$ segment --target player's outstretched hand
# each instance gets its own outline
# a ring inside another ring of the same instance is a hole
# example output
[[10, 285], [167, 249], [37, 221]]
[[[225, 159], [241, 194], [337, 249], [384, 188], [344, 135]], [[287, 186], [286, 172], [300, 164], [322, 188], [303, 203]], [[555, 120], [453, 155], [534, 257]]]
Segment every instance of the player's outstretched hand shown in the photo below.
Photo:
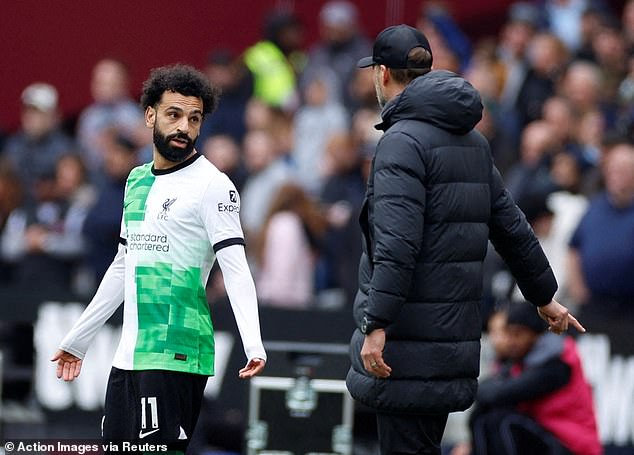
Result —
[[568, 309], [553, 299], [549, 304], [539, 307], [538, 308], [538, 312], [541, 318], [547, 322], [549, 326], [549, 330], [557, 334], [560, 334], [567, 331], [570, 324], [577, 329], [580, 333], [586, 332], [585, 328], [581, 325], [573, 315], [569, 313]]
[[62, 379], [65, 381], [71, 381], [78, 377], [81, 371], [82, 361], [83, 360], [63, 350], [58, 350], [50, 360], [57, 363], [57, 377]]
[[263, 369], [265, 365], [266, 361], [262, 359], [258, 358], [254, 358], [249, 361], [246, 366], [239, 371], [239, 377], [243, 379], [249, 378], [254, 376], [260, 373]]

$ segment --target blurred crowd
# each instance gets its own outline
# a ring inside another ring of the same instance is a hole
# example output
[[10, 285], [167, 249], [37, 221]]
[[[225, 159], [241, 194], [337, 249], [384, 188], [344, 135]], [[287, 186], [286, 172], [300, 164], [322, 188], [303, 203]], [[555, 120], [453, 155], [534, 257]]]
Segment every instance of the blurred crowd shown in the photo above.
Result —
[[[476, 40], [463, 33], [448, 7], [458, 3], [424, 2], [419, 15], [407, 21], [421, 29], [431, 41], [435, 69], [447, 69], [464, 75], [481, 93], [485, 110], [477, 129], [489, 140], [494, 158], [512, 194], [538, 234], [561, 286], [557, 297], [567, 305], [579, 305], [582, 319], [593, 329], [625, 331], [634, 321], [634, 150], [634, 0], [627, 1], [622, 9], [600, 0], [543, 0], [510, 4], [504, 26], [494, 35]], [[273, 11], [265, 18], [263, 38], [238, 54], [222, 48], [211, 49], [203, 70], [222, 91], [220, 106], [204, 123], [196, 148], [232, 179], [241, 194], [241, 213], [249, 257], [261, 304], [295, 309], [348, 307], [355, 293], [361, 241], [357, 217], [364, 195], [366, 178], [379, 134], [373, 127], [380, 119], [371, 69], [356, 69], [357, 59], [371, 54], [372, 38], [367, 36], [354, 3], [336, 0], [324, 3], [318, 15], [320, 39], [308, 48], [303, 41], [304, 24], [290, 11]], [[132, 167], [152, 159], [151, 132], [145, 125], [143, 113], [132, 94], [127, 63], [106, 57], [94, 65], [90, 89], [94, 101], [82, 111], [71, 127], [60, 118], [57, 89], [45, 81], [29, 85], [22, 93], [21, 129], [1, 139], [0, 157], [0, 283], [7, 289], [41, 289], [71, 293], [89, 299], [117, 249], [125, 179]], [[517, 291], [492, 251], [485, 283], [485, 313], [492, 311], [497, 301], [512, 299]], [[222, 281], [215, 272], [209, 282], [210, 300], [223, 296]]]

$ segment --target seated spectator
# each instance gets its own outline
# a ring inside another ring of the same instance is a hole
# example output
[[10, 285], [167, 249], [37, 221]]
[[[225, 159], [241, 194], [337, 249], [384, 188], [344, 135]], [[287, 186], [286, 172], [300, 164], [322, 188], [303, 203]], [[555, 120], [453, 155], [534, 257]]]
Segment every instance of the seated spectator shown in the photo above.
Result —
[[543, 7], [545, 15], [548, 19], [549, 27], [552, 33], [560, 39], [564, 43], [570, 51], [576, 51], [582, 45], [581, 24], [581, 20], [584, 12], [590, 4], [592, 0], [544, 0]]
[[292, 178], [290, 167], [283, 157], [278, 155], [277, 145], [269, 132], [264, 130], [258, 130], [247, 133], [243, 145], [244, 163], [249, 175], [245, 183], [241, 198], [241, 218], [248, 246], [250, 238], [256, 238], [265, 221], [272, 199], [281, 185]]
[[[554, 298], [569, 305], [568, 275], [567, 258], [569, 241], [577, 224], [587, 207], [587, 201], [585, 197], [562, 189], [550, 194], [530, 194], [517, 202], [519, 206], [525, 214], [527, 219], [534, 231], [547, 257], [559, 286]], [[564, 152], [555, 155], [553, 170], [563, 166], [560, 163], [568, 162], [574, 166], [574, 158]], [[517, 287], [515, 291], [515, 297], [522, 297]], [[556, 171], [563, 174], [563, 170]]]
[[[618, 101], [620, 108], [615, 129], [617, 131], [623, 136], [628, 138], [631, 143], [634, 143], [634, 51], [630, 53], [628, 61], [628, 74], [621, 82], [619, 86], [618, 97]], [[634, 7], [632, 9], [634, 12]]]
[[369, 68], [357, 68], [353, 74], [348, 90], [350, 94], [351, 110], [355, 113], [362, 109], [377, 111], [378, 107], [373, 77], [373, 71]]
[[293, 149], [292, 156], [296, 169], [298, 179], [307, 191], [313, 194], [318, 194], [323, 183], [323, 163], [326, 152], [326, 142], [331, 134], [343, 131], [348, 128], [348, 116], [343, 106], [333, 97], [329, 87], [328, 79], [334, 77], [331, 72], [324, 70], [312, 75], [312, 80], [307, 82], [303, 92], [305, 104], [300, 107], [295, 115], [293, 127]]
[[504, 81], [500, 99], [503, 109], [510, 110], [515, 103], [519, 91], [528, 71], [527, 50], [532, 39], [540, 26], [540, 13], [537, 6], [528, 2], [515, 2], [509, 7], [507, 20], [501, 29], [497, 47], [497, 55], [504, 68]]
[[578, 304], [582, 305], [581, 316], [589, 331], [606, 333], [610, 336], [612, 348], [616, 353], [634, 354], [631, 332], [634, 316], [634, 242], [624, 240], [631, 239], [634, 228], [634, 146], [628, 143], [621, 143], [610, 148], [607, 152], [602, 170], [605, 183], [605, 190], [592, 199], [586, 212], [576, 229], [570, 242], [568, 270], [571, 295]]
[[628, 0], [625, 5], [623, 9], [622, 16], [622, 26], [624, 35], [626, 40], [626, 44], [631, 53], [634, 48], [634, 0]]
[[522, 301], [510, 305], [507, 311], [505, 349], [509, 361], [504, 363], [496, 374], [480, 383], [476, 399], [476, 406], [470, 418], [473, 455], [489, 454], [598, 455], [603, 453], [597, 429], [591, 388], [584, 376], [581, 361], [573, 338], [545, 332], [546, 326], [533, 307]]
[[460, 28], [452, 16], [450, 11], [440, 2], [424, 2], [416, 22], [416, 27], [423, 32], [429, 40], [432, 49], [434, 49], [434, 69], [445, 69], [457, 73], [462, 73], [469, 64], [471, 56], [471, 44], [468, 38]]
[[600, 111], [606, 118], [606, 113], [604, 107], [601, 103], [603, 82], [601, 70], [597, 65], [588, 62], [578, 61], [573, 63], [567, 68], [560, 87], [561, 94], [570, 102], [573, 110], [580, 116], [590, 112]]
[[557, 37], [547, 33], [539, 33], [533, 37], [529, 44], [527, 53], [529, 68], [525, 78], [518, 92], [515, 105], [519, 115], [519, 124], [523, 127], [533, 121], [540, 119], [542, 115], [542, 109], [544, 102], [554, 94], [557, 85], [568, 62], [568, 54], [564, 45]]
[[[309, 52], [307, 66], [303, 75], [313, 74], [326, 68], [332, 70], [334, 76], [328, 89], [337, 103], [344, 105], [350, 113], [355, 108], [349, 88], [355, 74], [357, 61], [368, 54], [371, 50], [371, 43], [359, 30], [357, 7], [353, 3], [343, 0], [334, 0], [323, 4], [319, 14], [319, 30], [320, 40]], [[307, 82], [302, 78], [303, 85]]]
[[222, 91], [221, 102], [212, 115], [206, 116], [203, 122], [198, 140], [199, 145], [203, 144], [207, 138], [217, 135], [227, 135], [240, 144], [246, 132], [246, 127], [244, 117], [247, 104], [253, 92], [253, 81], [250, 73], [241, 65], [230, 51], [221, 49], [212, 52], [204, 69], [205, 73], [214, 86], [218, 87]]
[[85, 239], [87, 249], [85, 261], [85, 273], [82, 292], [85, 295], [92, 295], [96, 286], [100, 281], [111, 262], [117, 250], [119, 243], [121, 228], [122, 207], [126, 180], [129, 173], [137, 162], [137, 150], [134, 144], [113, 130], [108, 130], [104, 145], [103, 177], [99, 180], [96, 186], [96, 199], [88, 213], [83, 228], [83, 235]]
[[529, 194], [548, 194], [556, 188], [549, 171], [549, 163], [552, 155], [557, 145], [553, 127], [544, 121], [534, 121], [523, 130], [521, 140], [520, 161], [510, 168], [506, 179], [507, 187], [516, 202]]
[[63, 154], [73, 151], [75, 145], [71, 138], [62, 131], [59, 126], [58, 94], [56, 89], [51, 85], [44, 83], [34, 83], [25, 88], [22, 93], [21, 130], [8, 138], [2, 157], [22, 181], [26, 197], [31, 199], [34, 195], [32, 190], [39, 176], [54, 174], [57, 161]]
[[[53, 299], [55, 295], [66, 295], [73, 288], [75, 275], [80, 259], [84, 252], [84, 243], [81, 231], [91, 200], [90, 193], [85, 186], [85, 177], [82, 165], [78, 166], [74, 163], [75, 157], [66, 156], [59, 161], [56, 173], [40, 175], [34, 185], [34, 200], [26, 203], [12, 211], [2, 232], [1, 253], [4, 260], [14, 263], [15, 284], [20, 288], [27, 289], [40, 288], [49, 290]], [[71, 180], [70, 174], [74, 174]]]
[[216, 135], [208, 138], [202, 142], [201, 151], [204, 156], [222, 172], [226, 174], [234, 184], [239, 193], [240, 193], [248, 175], [241, 161], [241, 152], [238, 144], [230, 135]]
[[315, 294], [315, 266], [326, 227], [326, 221], [317, 206], [299, 185], [291, 183], [280, 186], [274, 197], [258, 241], [256, 258], [258, 265], [256, 277], [256, 286], [261, 303], [273, 306], [296, 309], [307, 308], [313, 301]]
[[602, 75], [602, 96], [603, 100], [615, 100], [617, 95], [619, 84], [627, 74], [628, 56], [628, 52], [624, 36], [619, 29], [618, 24], [605, 21], [593, 38], [592, 45], [597, 64], [601, 71]]
[[365, 193], [365, 181], [362, 171], [362, 158], [359, 143], [355, 143], [351, 134], [347, 133], [337, 133], [328, 139], [324, 164], [326, 175], [320, 196], [320, 200], [326, 207], [329, 224], [329, 228], [325, 239], [325, 252], [329, 273], [327, 287], [344, 289], [347, 302], [351, 304], [358, 289], [358, 266], [362, 243], [360, 226], [358, 222], [358, 218]]
[[555, 96], [546, 100], [543, 106], [542, 113], [543, 120], [552, 126], [555, 139], [560, 148], [575, 156], [584, 167], [591, 166], [594, 162], [594, 158], [589, 155], [586, 156], [584, 148], [578, 141], [577, 129], [580, 120], [575, 114], [570, 103], [566, 98], [559, 96]]
[[[19, 179], [16, 174], [9, 169], [0, 167], [0, 232], [3, 230], [10, 214], [15, 209], [20, 206], [22, 199], [22, 187]], [[0, 283], [10, 283], [12, 279], [12, 269], [11, 264], [7, 262], [0, 256]]]
[[118, 134], [125, 136], [138, 147], [145, 145], [151, 142], [150, 130], [145, 127], [143, 113], [139, 105], [130, 97], [129, 78], [129, 71], [124, 62], [113, 58], [105, 58], [96, 63], [93, 69], [90, 89], [94, 102], [82, 111], [78, 120], [77, 131], [77, 137], [86, 165], [91, 173], [97, 174], [101, 172], [104, 159], [104, 151], [110, 130], [115, 129]]

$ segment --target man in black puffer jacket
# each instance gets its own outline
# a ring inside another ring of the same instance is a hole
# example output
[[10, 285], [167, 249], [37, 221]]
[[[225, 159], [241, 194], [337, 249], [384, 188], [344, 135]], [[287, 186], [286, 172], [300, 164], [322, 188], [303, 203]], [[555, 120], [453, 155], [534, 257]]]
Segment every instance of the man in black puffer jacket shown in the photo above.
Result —
[[346, 385], [354, 398], [376, 410], [381, 454], [440, 454], [440, 443], [449, 412], [464, 410], [472, 404], [477, 386], [481, 330], [482, 266], [489, 239], [507, 263], [525, 296], [557, 334], [567, 330], [569, 322], [583, 332], [584, 328], [553, 297], [558, 286], [546, 257], [525, 218], [504, 187], [499, 172], [495, 169], [486, 139], [472, 128], [481, 120], [482, 106], [478, 92], [464, 79], [448, 71], [431, 71], [432, 57], [428, 40], [417, 30], [404, 24], [387, 28], [377, 36], [372, 56], [359, 61], [359, 67], [372, 66], [377, 94], [382, 109], [382, 122], [376, 127], [386, 132], [377, 145], [360, 220], [365, 242], [359, 270], [360, 287], [354, 305], [354, 316], [358, 327], [351, 340], [351, 366]]

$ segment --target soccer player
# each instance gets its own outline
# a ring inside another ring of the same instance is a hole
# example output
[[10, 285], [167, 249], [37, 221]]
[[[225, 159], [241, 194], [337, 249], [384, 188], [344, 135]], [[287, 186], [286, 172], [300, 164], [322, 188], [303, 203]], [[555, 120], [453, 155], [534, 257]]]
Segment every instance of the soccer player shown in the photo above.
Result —
[[205, 286], [214, 261], [218, 260], [248, 361], [238, 374], [243, 379], [259, 374], [265, 364], [266, 356], [261, 339], [255, 288], [246, 260], [243, 235], [239, 219], [240, 197], [231, 181], [194, 149], [204, 115], [212, 112], [217, 103], [218, 92], [201, 73], [184, 64], [154, 69], [144, 85], [141, 102], [147, 127], [153, 130], [153, 162], [134, 168], [127, 179], [119, 249], [90, 304], [61, 343], [51, 360], [57, 362], [57, 376], [70, 382], [80, 374], [82, 360], [96, 332], [124, 300], [124, 317], [121, 340], [115, 355], [106, 393], [102, 435], [105, 441], [166, 444], [170, 450], [185, 451], [197, 421], [207, 377], [214, 374], [214, 349], [213, 328], [205, 292]]

